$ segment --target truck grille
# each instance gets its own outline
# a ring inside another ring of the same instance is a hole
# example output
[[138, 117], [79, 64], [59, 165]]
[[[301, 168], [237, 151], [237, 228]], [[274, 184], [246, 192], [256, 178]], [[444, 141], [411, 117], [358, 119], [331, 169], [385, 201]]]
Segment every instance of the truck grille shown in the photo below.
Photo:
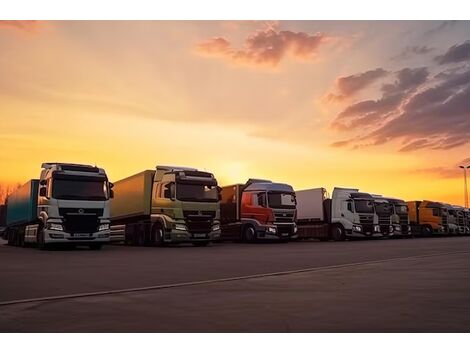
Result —
[[294, 214], [296, 214], [292, 211], [274, 211], [274, 216], [275, 222], [280, 223], [293, 223], [294, 221]]
[[390, 219], [391, 219], [389, 215], [380, 215], [378, 216], [379, 224], [380, 225], [390, 225], [391, 223]]
[[64, 217], [64, 227], [66, 232], [73, 233], [93, 233], [97, 231], [99, 223], [99, 219], [96, 215], [92, 214], [81, 214], [77, 215], [73, 214], [66, 214]]
[[277, 225], [278, 236], [285, 233], [289, 233], [287, 234], [291, 235], [293, 234], [293, 229], [294, 229], [293, 225]]
[[360, 224], [373, 224], [373, 219], [374, 219], [373, 215], [359, 215]]
[[78, 214], [93, 214], [97, 216], [103, 216], [103, 208], [59, 208], [59, 214], [60, 216], [64, 216], [71, 213]]
[[187, 228], [190, 233], [207, 233], [211, 232], [213, 221], [215, 217], [216, 213], [215, 211], [210, 211], [184, 210], [183, 215], [185, 219]]

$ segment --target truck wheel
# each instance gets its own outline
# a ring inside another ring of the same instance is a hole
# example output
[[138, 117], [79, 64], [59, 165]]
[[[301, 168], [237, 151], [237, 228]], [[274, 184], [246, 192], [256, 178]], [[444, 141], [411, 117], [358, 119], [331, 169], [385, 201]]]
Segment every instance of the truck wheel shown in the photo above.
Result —
[[102, 243], [91, 243], [89, 246], [90, 249], [93, 250], [101, 250], [102, 248]]
[[254, 242], [256, 240], [256, 236], [254, 227], [250, 225], [246, 225], [243, 231], [243, 236], [242, 241], [250, 242]]
[[154, 238], [154, 240], [157, 245], [157, 246], [161, 247], [165, 246], [164, 237], [164, 232], [163, 228], [161, 224], [158, 223], [153, 226], [152, 235], [152, 241]]
[[422, 230], [422, 234], [425, 236], [431, 236], [433, 234], [433, 230], [431, 226], [427, 225], [423, 226]]
[[48, 246], [47, 245], [45, 242], [44, 233], [42, 230], [38, 230], [37, 235], [37, 245], [40, 250], [46, 250]]
[[346, 234], [344, 228], [340, 225], [333, 225], [331, 231], [331, 237], [333, 241], [345, 241], [346, 237]]

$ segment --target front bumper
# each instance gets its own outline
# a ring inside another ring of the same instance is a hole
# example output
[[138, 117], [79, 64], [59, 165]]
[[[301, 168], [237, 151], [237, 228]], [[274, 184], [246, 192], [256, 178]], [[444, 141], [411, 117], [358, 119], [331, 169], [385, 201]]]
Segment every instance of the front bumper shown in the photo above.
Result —
[[43, 230], [44, 234], [44, 240], [46, 244], [57, 244], [72, 243], [76, 244], [83, 243], [108, 243], [110, 240], [110, 230], [97, 231], [93, 233], [79, 234], [73, 234], [63, 231], [54, 230], [48, 229]]
[[180, 243], [197, 242], [206, 242], [219, 240], [221, 235], [221, 230], [213, 231], [206, 233], [191, 233], [187, 231], [172, 229], [164, 238], [164, 242]]
[[356, 238], [378, 238], [383, 237], [383, 235], [378, 225], [373, 225], [353, 224], [353, 225], [352, 229], [350, 229], [346, 230], [346, 235], [347, 237]]
[[258, 227], [256, 233], [258, 239], [263, 240], [281, 240], [296, 239], [298, 238], [297, 225], [295, 224], [274, 224]]
[[393, 225], [393, 234], [392, 232], [391, 236], [407, 236], [411, 235], [411, 226], [407, 225], [402, 225], [397, 224]]

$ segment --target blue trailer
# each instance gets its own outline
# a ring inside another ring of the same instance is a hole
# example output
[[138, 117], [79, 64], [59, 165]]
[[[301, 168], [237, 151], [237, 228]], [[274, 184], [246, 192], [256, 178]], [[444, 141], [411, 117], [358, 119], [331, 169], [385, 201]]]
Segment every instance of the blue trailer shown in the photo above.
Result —
[[26, 225], [37, 221], [37, 206], [38, 194], [39, 180], [35, 179], [29, 181], [14, 192], [7, 198], [6, 223], [7, 227], [23, 225]]

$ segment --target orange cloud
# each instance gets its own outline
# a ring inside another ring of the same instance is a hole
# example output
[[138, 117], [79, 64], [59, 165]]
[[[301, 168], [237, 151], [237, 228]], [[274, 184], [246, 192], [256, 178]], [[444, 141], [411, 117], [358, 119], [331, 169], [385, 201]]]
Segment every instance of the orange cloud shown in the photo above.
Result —
[[0, 20], [0, 27], [12, 28], [15, 29], [23, 31], [30, 32], [34, 31], [37, 27], [38, 25], [38, 21], [34, 20]]
[[269, 28], [257, 31], [253, 34], [246, 38], [244, 45], [242, 49], [235, 49], [228, 40], [222, 37], [216, 37], [202, 42], [197, 45], [196, 49], [198, 53], [205, 55], [222, 57], [234, 63], [246, 64], [249, 65], [275, 67], [288, 55], [301, 59], [309, 59], [314, 58], [321, 44], [325, 42], [328, 38], [324, 33], [316, 33], [312, 35], [302, 32], [280, 31], [270, 26]]

